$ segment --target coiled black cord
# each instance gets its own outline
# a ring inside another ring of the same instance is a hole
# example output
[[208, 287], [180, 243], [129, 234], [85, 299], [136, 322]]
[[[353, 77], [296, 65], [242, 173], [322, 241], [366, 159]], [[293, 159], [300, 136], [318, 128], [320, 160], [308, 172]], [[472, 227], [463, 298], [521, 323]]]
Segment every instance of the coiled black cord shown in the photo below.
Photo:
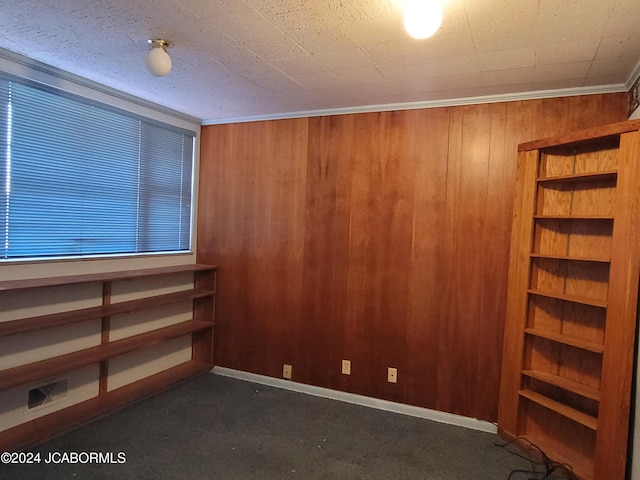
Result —
[[[494, 444], [525, 460], [529, 461], [531, 468], [530, 470], [521, 469], [513, 470], [506, 480], [514, 480], [523, 479], [528, 475], [525, 480], [578, 480], [570, 465], [565, 464], [553, 461], [548, 457], [542, 449], [527, 439], [519, 437], [511, 441], [502, 444], [497, 442]], [[527, 454], [525, 455], [512, 448], [516, 442], [521, 445], [528, 444]]]

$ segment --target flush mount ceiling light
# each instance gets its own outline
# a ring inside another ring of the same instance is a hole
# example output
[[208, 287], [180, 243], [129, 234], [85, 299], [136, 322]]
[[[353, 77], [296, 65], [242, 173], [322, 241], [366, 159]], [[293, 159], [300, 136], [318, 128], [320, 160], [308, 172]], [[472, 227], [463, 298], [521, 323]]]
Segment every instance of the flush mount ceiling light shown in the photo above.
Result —
[[172, 67], [172, 62], [170, 57], [165, 50], [173, 45], [162, 39], [150, 39], [146, 41], [149, 45], [150, 49], [145, 59], [145, 66], [150, 73], [155, 76], [164, 76], [168, 74]]
[[433, 35], [439, 29], [443, 17], [442, 8], [439, 0], [408, 0], [404, 17], [404, 25], [407, 32], [411, 37], [418, 39], [425, 39]]

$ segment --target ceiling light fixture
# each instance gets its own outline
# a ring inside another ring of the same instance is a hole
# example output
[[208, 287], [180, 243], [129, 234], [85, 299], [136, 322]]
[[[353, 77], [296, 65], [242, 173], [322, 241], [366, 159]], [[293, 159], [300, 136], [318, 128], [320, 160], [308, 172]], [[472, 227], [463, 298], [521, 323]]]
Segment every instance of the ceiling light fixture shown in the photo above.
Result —
[[172, 46], [170, 43], [162, 39], [150, 39], [146, 41], [150, 45], [150, 49], [145, 59], [145, 66], [150, 73], [155, 76], [165, 76], [171, 71], [172, 63], [170, 56], [167, 54], [166, 49]]
[[418, 39], [425, 39], [433, 35], [439, 28], [441, 24], [443, 16], [442, 8], [439, 0], [409, 0], [406, 7], [404, 18], [404, 25], [407, 32], [411, 37]]

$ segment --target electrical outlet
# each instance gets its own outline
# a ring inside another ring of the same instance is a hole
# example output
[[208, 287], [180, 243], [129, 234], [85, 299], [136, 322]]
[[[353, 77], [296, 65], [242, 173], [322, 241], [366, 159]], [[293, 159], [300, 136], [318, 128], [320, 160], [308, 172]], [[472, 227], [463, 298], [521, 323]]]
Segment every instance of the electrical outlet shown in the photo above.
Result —
[[388, 370], [388, 382], [391, 383], [397, 383], [397, 369], [392, 367], [389, 367]]
[[288, 379], [290, 380], [292, 377], [292, 365], [284, 364], [283, 369], [283, 378]]
[[351, 364], [350, 360], [342, 360], [342, 374], [346, 375], [350, 375], [351, 371]]

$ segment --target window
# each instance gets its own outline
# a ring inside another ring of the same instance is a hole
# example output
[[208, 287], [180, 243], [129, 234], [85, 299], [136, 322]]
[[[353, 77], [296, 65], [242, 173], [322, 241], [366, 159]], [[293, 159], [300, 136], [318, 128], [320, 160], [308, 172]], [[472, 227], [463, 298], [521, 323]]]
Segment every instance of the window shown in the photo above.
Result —
[[191, 247], [191, 209], [194, 133], [84, 98], [13, 77], [0, 77], [0, 184], [3, 188], [0, 200], [0, 259], [189, 251]]

